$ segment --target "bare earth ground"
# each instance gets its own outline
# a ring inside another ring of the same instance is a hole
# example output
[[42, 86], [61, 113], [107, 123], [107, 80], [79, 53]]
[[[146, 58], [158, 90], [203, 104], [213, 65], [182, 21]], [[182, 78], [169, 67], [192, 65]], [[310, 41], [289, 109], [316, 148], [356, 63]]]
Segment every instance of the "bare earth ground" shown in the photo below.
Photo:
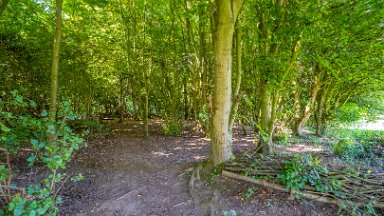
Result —
[[[230, 179], [220, 177], [213, 181], [198, 181], [193, 191], [189, 191], [188, 182], [190, 175], [186, 170], [209, 155], [209, 141], [202, 134], [188, 133], [175, 137], [160, 135], [161, 122], [153, 121], [150, 126], [150, 138], [146, 139], [141, 135], [141, 125], [136, 122], [128, 122], [114, 126], [112, 133], [105, 139], [92, 141], [89, 147], [80, 152], [70, 166], [68, 173], [82, 173], [86, 178], [79, 182], [66, 184], [62, 192], [63, 202], [60, 215], [79, 216], [98, 215], [96, 216], [155, 215], [220, 215], [225, 211], [233, 210], [239, 215], [336, 215], [335, 207], [330, 205], [308, 202], [301, 202], [288, 200], [289, 194], [282, 193]], [[234, 139], [234, 152], [253, 149], [252, 137], [245, 137], [235, 132]], [[242, 195], [249, 187], [254, 187], [255, 195], [249, 199], [245, 199]]]

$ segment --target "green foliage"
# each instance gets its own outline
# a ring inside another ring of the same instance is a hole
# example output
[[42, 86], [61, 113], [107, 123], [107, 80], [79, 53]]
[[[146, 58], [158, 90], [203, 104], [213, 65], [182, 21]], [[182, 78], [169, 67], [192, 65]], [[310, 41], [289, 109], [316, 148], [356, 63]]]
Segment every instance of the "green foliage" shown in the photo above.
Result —
[[362, 97], [358, 97], [356, 98], [356, 102], [360, 107], [364, 107], [364, 108], [366, 112], [364, 115], [364, 119], [368, 121], [373, 121], [377, 120], [379, 116], [384, 116], [384, 91], [375, 92], [377, 91], [373, 92], [369, 92], [366, 96]]
[[208, 134], [210, 133], [209, 128], [210, 120], [210, 116], [209, 111], [207, 106], [203, 106], [202, 110], [201, 111], [198, 115], [198, 122], [202, 128], [205, 133]]
[[376, 154], [378, 154], [382, 157], [382, 152], [376, 152], [375, 145], [365, 142], [361, 142], [361, 143], [351, 139], [346, 138], [348, 139], [343, 139], [338, 141], [338, 142], [332, 144], [332, 151], [337, 155], [346, 160], [352, 160], [356, 159], [368, 161], [374, 159]]
[[347, 103], [347, 104], [339, 108], [336, 113], [336, 121], [346, 124], [351, 124], [361, 120], [364, 114], [365, 110], [360, 108], [357, 104], [353, 103]]
[[110, 125], [103, 124], [99, 119], [82, 119], [84, 120], [80, 120], [73, 122], [71, 122], [72, 127], [75, 129], [83, 129], [91, 134], [108, 134], [112, 129]]
[[223, 211], [222, 214], [224, 216], [237, 216], [237, 214], [235, 210], [230, 210], [228, 211]]
[[331, 127], [327, 132], [327, 136], [335, 138], [339, 138], [343, 139], [348, 138], [356, 140], [359, 142], [379, 143], [377, 144], [379, 144], [384, 142], [384, 131], [376, 130], [355, 129], [352, 129], [340, 127]]
[[172, 136], [181, 134], [182, 130], [181, 123], [177, 121], [165, 121], [162, 126], [163, 134], [165, 135]]
[[340, 139], [338, 142], [332, 144], [331, 149], [334, 153], [342, 158], [342, 159], [350, 161], [353, 160], [358, 160], [366, 162], [375, 164], [383, 162], [379, 159], [384, 156], [384, 131], [364, 130], [356, 129], [336, 128], [332, 128], [327, 132], [330, 137], [334, 137]]
[[325, 192], [333, 191], [341, 183], [336, 180], [328, 182], [321, 176], [329, 174], [328, 173], [327, 167], [321, 164], [321, 160], [314, 156], [310, 155], [304, 155], [304, 156], [296, 154], [292, 160], [288, 160], [284, 162], [284, 169], [282, 173], [278, 174], [278, 179], [285, 185], [290, 189], [299, 191], [303, 189], [307, 185], [313, 186], [319, 191], [327, 191]]
[[8, 205], [8, 212], [12, 212], [14, 216], [19, 216], [42, 215], [56, 215], [58, 211], [56, 204], [60, 204], [60, 198], [58, 197], [55, 199], [50, 196], [51, 192], [45, 188], [46, 189], [40, 189], [36, 192], [27, 195], [36, 197], [35, 199], [31, 200], [27, 198], [16, 195]]
[[284, 145], [288, 145], [289, 143], [289, 137], [290, 137], [288, 133], [285, 132], [281, 132], [275, 137], [274, 138], [277, 144]]
[[248, 199], [252, 197], [255, 193], [255, 191], [253, 187], [248, 187], [246, 191], [244, 193], [243, 191], [243, 196]]
[[[61, 169], [65, 169], [66, 165], [71, 159], [73, 153], [84, 143], [83, 139], [73, 132], [71, 128], [67, 125], [67, 121], [74, 120], [77, 116], [71, 112], [69, 103], [65, 102], [61, 104], [58, 114], [58, 120], [53, 122], [49, 119], [45, 110], [38, 112], [35, 101], [26, 100], [15, 91], [10, 95], [3, 95], [7, 102], [2, 101], [2, 105], [0, 111], [1, 127], [2, 131], [0, 139], [0, 146], [3, 150], [3, 153], [7, 155], [6, 163], [0, 165], [0, 181], [4, 186], [17, 188], [18, 193], [6, 191], [2, 191], [2, 195], [7, 197], [9, 202], [7, 211], [15, 215], [56, 215], [58, 210], [57, 205], [62, 201], [54, 184], [64, 181], [65, 174], [60, 172]], [[9, 164], [10, 162], [9, 158], [15, 156], [19, 155], [22, 147], [32, 150], [27, 160], [30, 167], [39, 162], [39, 167], [44, 167], [51, 172], [40, 182], [30, 182], [27, 190], [17, 186], [16, 182], [12, 182]], [[40, 113], [38, 116], [31, 114]], [[77, 180], [81, 179], [80, 176]]]

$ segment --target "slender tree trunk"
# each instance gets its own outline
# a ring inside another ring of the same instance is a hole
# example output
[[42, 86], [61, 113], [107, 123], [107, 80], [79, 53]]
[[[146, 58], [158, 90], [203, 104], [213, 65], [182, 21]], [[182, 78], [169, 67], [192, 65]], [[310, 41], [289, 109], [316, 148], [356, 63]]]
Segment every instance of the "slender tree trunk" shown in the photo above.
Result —
[[270, 141], [269, 145], [272, 145], [268, 148], [272, 148], [273, 142], [273, 136], [275, 129], [275, 125], [277, 117], [278, 107], [278, 103], [280, 95], [278, 94], [280, 93], [279, 91], [275, 89], [273, 92], [271, 103], [271, 117], [269, 127], [269, 131], [268, 129]]
[[144, 101], [143, 120], [143, 129], [144, 135], [145, 137], [149, 137], [148, 121], [149, 113], [149, 83], [148, 85], [149, 79], [149, 71], [147, 70], [151, 70], [151, 63], [153, 62], [149, 62], [149, 68], [145, 68], [147, 67], [145, 56], [146, 58], [146, 24], [147, 18], [146, 20], [147, 10], [147, 0], [145, 0], [144, 3], [144, 17], [143, 34], [143, 38], [142, 59], [142, 67], [144, 71], [143, 75], [144, 81]]
[[232, 135], [229, 128], [229, 121], [231, 106], [231, 90], [232, 52], [232, 43], [235, 23], [239, 12], [243, 2], [243, 0], [215, 0], [216, 12], [215, 33], [214, 37], [215, 43], [214, 49], [215, 59], [215, 68], [214, 87], [212, 125], [211, 142], [211, 158], [214, 165], [217, 165], [226, 161], [229, 160], [232, 155]]
[[88, 80], [88, 90], [87, 105], [87, 116], [88, 118], [91, 117], [92, 111], [92, 89], [91, 80]]
[[144, 112], [143, 121], [144, 135], [145, 137], [149, 137], [148, 121], [149, 113], [149, 102], [147, 93], [147, 89], [146, 91], [145, 100], [144, 110], [145, 108]]
[[119, 123], [122, 123], [123, 122], [124, 108], [124, 92], [123, 79], [125, 78], [121, 77], [120, 78], [120, 84], [119, 82], [120, 86], [120, 92], [119, 109]]
[[241, 34], [241, 28], [239, 22], [238, 25], [235, 30], [236, 32], [236, 40], [235, 38], [236, 46], [236, 67], [237, 77], [236, 84], [234, 92], [232, 108], [231, 109], [230, 118], [229, 129], [232, 130], [240, 101], [241, 101], [240, 94], [240, 90], [242, 79], [242, 70], [241, 59], [242, 55]]
[[326, 95], [328, 90], [327, 88], [323, 88], [321, 92], [321, 93], [317, 99], [317, 104], [316, 123], [316, 134], [317, 136], [321, 136], [324, 134], [325, 130], [325, 124], [324, 126], [325, 119], [325, 115], [326, 109], [325, 111], [326, 103]]
[[315, 107], [315, 103], [318, 93], [320, 89], [321, 85], [320, 79], [321, 75], [319, 72], [314, 78], [310, 99], [307, 104], [305, 108], [304, 115], [303, 113], [302, 117], [297, 124], [295, 131], [297, 136], [303, 136], [303, 129], [310, 117], [313, 113]]
[[203, 108], [206, 103], [206, 100], [208, 96], [207, 94], [208, 80], [208, 71], [206, 57], [206, 42], [205, 21], [204, 17], [205, 9], [203, 5], [204, 3], [200, 2], [199, 5], [199, 61], [200, 65], [199, 66], [199, 70], [201, 74], [201, 98], [202, 98], [201, 102], [200, 109], [204, 109]]
[[184, 74], [183, 81], [183, 98], [184, 112], [183, 110], [184, 116], [184, 120], [188, 120], [189, 116], [189, 112], [188, 99], [188, 91], [187, 82], [187, 78], [186, 74]]
[[6, 8], [6, 7], [9, 2], [9, 0], [1, 0], [0, 5], [0, 17], [1, 17]]
[[260, 103], [260, 129], [259, 150], [262, 153], [266, 155], [270, 154], [272, 150], [272, 137], [270, 137], [271, 112], [271, 93], [267, 81], [265, 77], [263, 77], [260, 84], [261, 98], [260, 97], [261, 102]]
[[53, 49], [52, 66], [51, 76], [50, 95], [50, 100], [49, 117], [53, 123], [54, 122], [56, 121], [57, 105], [58, 82], [59, 58], [60, 52], [61, 35], [62, 31], [61, 27], [62, 23], [62, 6], [63, 0], [56, 0], [56, 30]]

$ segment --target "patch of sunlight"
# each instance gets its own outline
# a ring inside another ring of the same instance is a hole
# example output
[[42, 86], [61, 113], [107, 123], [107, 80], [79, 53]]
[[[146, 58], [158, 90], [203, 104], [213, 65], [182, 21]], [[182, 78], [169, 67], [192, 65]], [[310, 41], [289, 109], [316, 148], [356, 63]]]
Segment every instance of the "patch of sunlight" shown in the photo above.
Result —
[[374, 130], [384, 130], [384, 119], [382, 119], [374, 122], [360, 121], [351, 127], [351, 129], [357, 129]]
[[113, 129], [112, 132], [128, 132], [132, 131], [132, 129]]
[[173, 154], [171, 153], [167, 153], [164, 151], [160, 151], [158, 152], [152, 151], [151, 154], [158, 157], [160, 156], [164, 156], [167, 157]]
[[304, 145], [305, 144], [297, 144], [299, 145], [294, 145], [284, 148], [288, 151], [296, 153], [314, 152], [321, 152], [325, 150], [321, 148], [320, 147]]
[[242, 138], [241, 141], [249, 142], [253, 142], [255, 139], [252, 137], [245, 137], [247, 138]]
[[203, 160], [207, 158], [207, 156], [193, 156], [193, 159], [196, 160]]
[[208, 138], [201, 138], [197, 140], [201, 141], [210, 141], [212, 139]]

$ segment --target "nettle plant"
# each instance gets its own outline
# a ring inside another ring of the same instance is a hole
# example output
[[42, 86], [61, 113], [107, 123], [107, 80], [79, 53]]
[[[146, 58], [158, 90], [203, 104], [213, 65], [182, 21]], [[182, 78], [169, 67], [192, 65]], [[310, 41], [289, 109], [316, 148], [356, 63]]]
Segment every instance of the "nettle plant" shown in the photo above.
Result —
[[[0, 102], [0, 203], [5, 209], [0, 210], [0, 216], [5, 214], [17, 215], [56, 215], [58, 211], [58, 206], [61, 202], [60, 191], [67, 180], [77, 181], [83, 178], [81, 174], [76, 176], [68, 176], [61, 171], [66, 168], [66, 164], [70, 161], [74, 151], [85, 145], [84, 139], [80, 136], [74, 133], [67, 124], [68, 121], [74, 120], [77, 116], [71, 112], [69, 103], [65, 102], [60, 105], [57, 121], [53, 122], [48, 118], [48, 114], [46, 110], [39, 112], [37, 104], [32, 100], [27, 100], [16, 91], [12, 91], [11, 94], [1, 93]], [[48, 170], [41, 181], [35, 182], [32, 179], [27, 182], [15, 182], [13, 169], [15, 166], [14, 162], [16, 158], [24, 158], [30, 168], [38, 168], [38, 170]]]

